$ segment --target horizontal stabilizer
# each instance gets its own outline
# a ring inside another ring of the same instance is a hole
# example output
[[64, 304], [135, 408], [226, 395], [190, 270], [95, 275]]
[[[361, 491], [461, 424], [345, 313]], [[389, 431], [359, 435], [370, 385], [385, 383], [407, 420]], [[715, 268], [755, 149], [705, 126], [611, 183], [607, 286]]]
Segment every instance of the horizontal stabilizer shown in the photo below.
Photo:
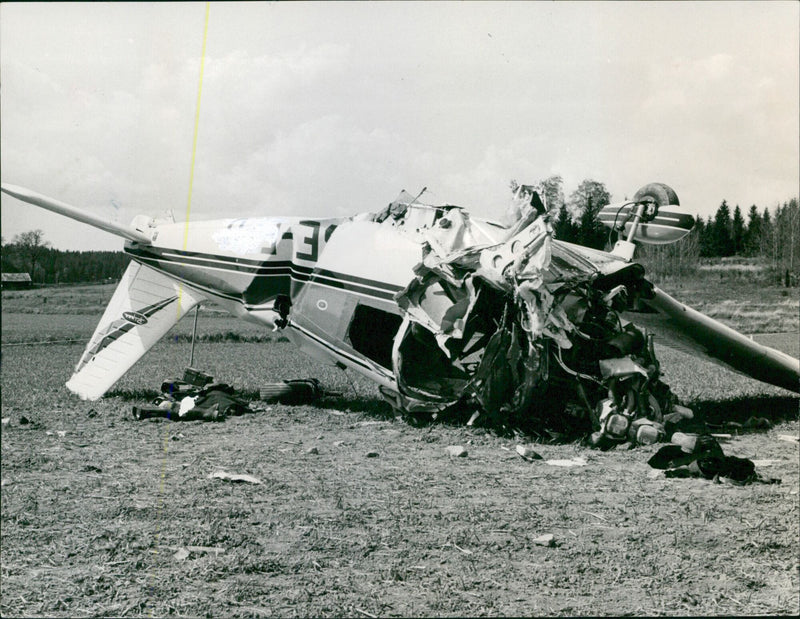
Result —
[[144, 265], [131, 261], [70, 380], [66, 384], [68, 389], [83, 399], [97, 400], [115, 383], [181, 318], [196, 305], [205, 299], [202, 295]]
[[[645, 244], [656, 245], [673, 243], [681, 239], [691, 231], [695, 224], [695, 218], [684, 211], [677, 205], [667, 205], [659, 207], [658, 211], [653, 218], [641, 221], [637, 225], [633, 240]], [[627, 238], [633, 227], [637, 205], [631, 202], [608, 204], [597, 213], [597, 220], [607, 227], [621, 232], [623, 238]]]
[[0, 188], [5, 193], [20, 200], [60, 214], [98, 228], [129, 240], [147, 244], [151, 243], [151, 238], [135, 228], [110, 221], [78, 208], [19, 186], [4, 183]]

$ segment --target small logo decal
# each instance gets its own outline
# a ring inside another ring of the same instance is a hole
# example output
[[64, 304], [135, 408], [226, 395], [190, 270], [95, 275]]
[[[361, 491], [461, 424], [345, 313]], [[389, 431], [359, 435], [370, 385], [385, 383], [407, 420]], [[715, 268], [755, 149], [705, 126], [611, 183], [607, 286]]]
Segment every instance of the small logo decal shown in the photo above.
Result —
[[146, 316], [138, 312], [129, 312], [127, 311], [122, 313], [122, 317], [129, 322], [139, 326], [145, 325], [148, 321]]

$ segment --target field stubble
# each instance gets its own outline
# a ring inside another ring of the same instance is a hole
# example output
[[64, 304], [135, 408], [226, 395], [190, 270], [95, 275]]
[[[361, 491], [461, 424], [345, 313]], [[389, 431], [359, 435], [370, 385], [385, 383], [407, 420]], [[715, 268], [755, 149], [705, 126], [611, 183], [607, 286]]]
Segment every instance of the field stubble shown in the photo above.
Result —
[[[100, 402], [81, 402], [62, 387], [84, 345], [3, 346], [2, 357], [2, 454], [2, 571], [0, 575], [0, 612], [4, 616], [336, 616], [613, 615], [733, 615], [798, 613], [800, 528], [798, 447], [776, 437], [799, 432], [795, 400], [785, 393], [669, 350], [658, 350], [666, 378], [680, 398], [699, 408], [772, 418], [776, 425], [767, 431], [744, 431], [723, 445], [726, 453], [770, 462], [758, 470], [784, 483], [739, 487], [702, 480], [655, 477], [645, 463], [656, 447], [597, 452], [575, 444], [533, 446], [545, 458], [584, 457], [586, 467], [562, 468], [520, 460], [513, 451], [518, 442], [484, 430], [440, 424], [417, 428], [396, 419], [368, 382], [311, 362], [276, 337], [266, 340], [245, 325], [201, 313], [200, 327], [209, 337], [196, 348], [196, 364], [237, 387], [253, 391], [266, 381], [313, 376], [343, 394], [316, 407], [271, 405], [268, 410], [218, 423], [134, 422], [129, 410], [153, 397], [162, 379], [180, 374], [190, 354], [186, 337], [167, 337]], [[8, 313], [4, 304], [3, 343], [44, 336], [88, 338], [99, 316], [62, 314], [40, 321], [41, 314]], [[207, 476], [217, 469], [259, 477], [261, 485], [231, 484]], [[764, 336], [769, 344], [798, 355], [796, 337]], [[241, 324], [245, 342], [209, 341]], [[456, 443], [469, 449], [467, 458], [448, 458], [445, 447]], [[545, 533], [554, 535], [554, 546], [541, 546], [534, 540]], [[183, 321], [172, 336], [191, 333], [191, 321]]]

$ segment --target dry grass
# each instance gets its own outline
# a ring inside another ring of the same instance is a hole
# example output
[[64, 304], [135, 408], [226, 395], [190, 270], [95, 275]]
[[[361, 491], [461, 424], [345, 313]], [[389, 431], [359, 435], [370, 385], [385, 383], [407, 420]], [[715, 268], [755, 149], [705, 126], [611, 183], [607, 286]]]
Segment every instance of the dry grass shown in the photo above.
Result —
[[694, 275], [680, 278], [666, 278], [653, 282], [680, 301], [743, 333], [798, 333], [800, 329], [800, 291], [796, 288], [786, 288], [779, 285], [762, 272], [741, 270], [737, 264], [714, 263]]
[[[743, 432], [722, 446], [728, 454], [773, 461], [758, 471], [783, 479], [780, 485], [733, 486], [704, 480], [663, 478], [645, 465], [655, 447], [597, 452], [575, 444], [534, 446], [544, 458], [585, 457], [586, 467], [562, 468], [520, 460], [513, 451], [517, 442], [478, 428], [434, 425], [418, 428], [397, 420], [370, 384], [332, 368], [317, 366], [283, 342], [213, 342], [214, 333], [224, 334], [236, 324], [200, 316], [207, 341], [197, 345], [197, 365], [252, 394], [266, 381], [313, 376], [344, 394], [317, 407], [272, 405], [269, 410], [217, 423], [136, 422], [130, 408], [153, 397], [162, 379], [180, 374], [190, 354], [185, 337], [166, 338], [99, 403], [79, 402], [62, 387], [84, 345], [16, 346], [2, 349], [2, 432], [0, 507], [0, 613], [4, 616], [326, 616], [707, 615], [798, 614], [800, 584], [800, 468], [797, 445], [778, 440], [778, 434], [798, 434], [797, 398], [679, 353], [658, 349], [659, 357], [673, 391], [716, 422], [762, 415], [776, 422], [772, 430]], [[83, 316], [51, 315], [45, 324], [36, 314], [10, 315], [3, 306], [3, 342], [18, 337], [92, 332], [93, 324], [81, 327]], [[207, 477], [217, 469], [257, 476], [262, 485], [232, 484]], [[797, 355], [797, 337], [764, 336], [765, 342]], [[458, 444], [468, 448], [468, 458], [448, 458], [444, 447]], [[536, 537], [550, 533], [556, 538], [553, 547], [536, 545]], [[218, 552], [195, 550], [182, 560], [176, 553], [186, 547], [217, 548]], [[177, 335], [190, 333], [192, 324], [180, 324]]]
[[[744, 434], [724, 447], [730, 454], [777, 461], [761, 472], [783, 478], [782, 485], [737, 487], [696, 480], [653, 479], [645, 462], [654, 448], [599, 453], [577, 445], [540, 445], [535, 448], [546, 458], [586, 457], [588, 466], [566, 470], [516, 458], [513, 442], [480, 429], [436, 425], [418, 429], [395, 419], [364, 382], [356, 381], [354, 395], [340, 374], [311, 366], [284, 344], [203, 344], [199, 354], [203, 363], [213, 360], [219, 378], [253, 388], [265, 374], [274, 378], [316, 375], [349, 392], [322, 408], [273, 406], [270, 410], [216, 424], [132, 421], [129, 409], [184, 360], [189, 346], [165, 342], [107, 398], [94, 404], [75, 401], [61, 386], [79, 346], [11, 348], [3, 356], [3, 416], [11, 418], [2, 439], [2, 571], [0, 606], [3, 616], [339, 616], [396, 615], [407, 616], [676, 614], [681, 615], [791, 614], [798, 612], [798, 447], [776, 440], [777, 434], [799, 432], [796, 415], [768, 432]], [[207, 478], [216, 469], [258, 476], [263, 485], [233, 485]], [[782, 398], [750, 397], [751, 414], [774, 417]], [[180, 561], [175, 552], [189, 546], [221, 548], [222, 554], [195, 552]], [[443, 449], [450, 444], [466, 445], [470, 456], [451, 460]], [[555, 535], [555, 547], [540, 547], [533, 541], [545, 532]]]

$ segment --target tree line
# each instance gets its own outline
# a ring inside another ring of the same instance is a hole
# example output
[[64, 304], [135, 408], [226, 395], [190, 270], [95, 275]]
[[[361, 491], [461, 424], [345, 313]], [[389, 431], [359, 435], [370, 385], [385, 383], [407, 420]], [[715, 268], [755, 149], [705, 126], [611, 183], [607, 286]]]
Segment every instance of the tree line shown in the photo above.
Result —
[[[737, 256], [745, 258], [756, 258], [785, 279], [800, 280], [800, 208], [796, 197], [771, 209], [751, 205], [745, 218], [737, 204], [732, 212], [726, 200], [722, 201], [714, 216], [707, 219], [697, 216], [695, 228], [679, 242], [662, 246], [644, 245], [637, 251], [637, 258], [659, 274], [679, 274], [695, 268], [701, 258], [721, 258]], [[553, 214], [553, 225], [556, 238], [598, 249], [610, 250], [617, 236], [597, 220], [598, 211], [611, 202], [609, 193], [603, 183], [589, 179], [583, 181], [569, 197], [565, 199], [562, 177], [555, 175], [544, 180], [542, 184], [549, 212]]]
[[3, 238], [0, 254], [1, 272], [27, 272], [35, 284], [70, 284], [99, 282], [109, 280], [120, 280], [131, 258], [122, 252], [112, 251], [65, 251], [52, 248], [41, 230], [34, 230], [17, 235], [7, 244]]
[[713, 216], [706, 220], [697, 216], [695, 227], [687, 237], [672, 245], [643, 247], [640, 256], [650, 271], [665, 275], [678, 275], [696, 268], [701, 258], [739, 258], [753, 260], [763, 265], [774, 278], [783, 282], [786, 286], [795, 285], [800, 281], [800, 209], [796, 197], [772, 209], [764, 208], [762, 212], [755, 204], [750, 207], [745, 221], [739, 206], [735, 206], [732, 215], [729, 206], [724, 199]]
[[800, 223], [798, 201], [796, 197], [777, 206], [773, 213], [767, 207], [761, 213], [755, 204], [749, 208], [746, 223], [737, 204], [732, 215], [727, 202], [723, 200], [714, 217], [706, 222], [699, 218], [696, 227], [699, 243], [700, 255], [712, 257], [743, 256], [761, 256], [777, 268], [783, 266], [795, 272], [798, 261], [798, 243], [800, 239]]

